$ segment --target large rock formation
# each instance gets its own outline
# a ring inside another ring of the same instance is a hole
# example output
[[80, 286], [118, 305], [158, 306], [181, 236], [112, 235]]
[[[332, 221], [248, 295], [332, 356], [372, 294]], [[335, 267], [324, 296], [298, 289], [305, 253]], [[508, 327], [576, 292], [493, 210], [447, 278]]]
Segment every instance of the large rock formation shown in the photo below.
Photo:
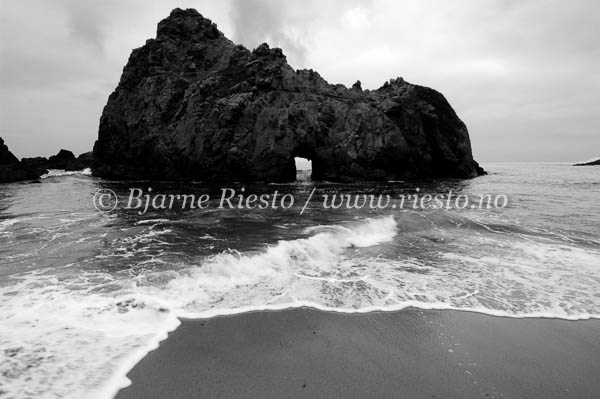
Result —
[[400, 179], [422, 177], [470, 178], [485, 173], [473, 159], [467, 129], [443, 96], [435, 90], [407, 83], [402, 78], [394, 79], [375, 91], [362, 90], [359, 82], [349, 89], [342, 85], [330, 85], [313, 70], [293, 70], [280, 49], [270, 49], [266, 43], [251, 51], [228, 40], [213, 23], [194, 10], [174, 9], [169, 17], [158, 23], [157, 37], [132, 52], [117, 88], [110, 96], [102, 114], [94, 154], [98, 163], [94, 169], [94, 174], [115, 179], [181, 179], [243, 181], [290, 181], [296, 179], [294, 156], [312, 159], [313, 178], [336, 181]]

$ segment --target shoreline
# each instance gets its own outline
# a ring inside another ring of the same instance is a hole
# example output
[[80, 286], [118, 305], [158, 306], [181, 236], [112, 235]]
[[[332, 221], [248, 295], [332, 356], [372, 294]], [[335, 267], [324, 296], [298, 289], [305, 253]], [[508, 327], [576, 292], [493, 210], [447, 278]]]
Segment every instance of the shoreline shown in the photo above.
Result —
[[428, 310], [409, 308], [403, 310], [360, 313], [338, 313], [302, 307], [280, 310], [257, 311], [200, 319], [180, 319], [181, 323], [156, 350], [150, 352], [126, 374], [132, 383], [118, 392], [117, 399], [138, 398], [311, 397], [506, 398], [534, 398], [594, 398], [600, 391], [600, 324], [599, 319], [573, 320], [541, 318], [511, 318], [454, 310]]

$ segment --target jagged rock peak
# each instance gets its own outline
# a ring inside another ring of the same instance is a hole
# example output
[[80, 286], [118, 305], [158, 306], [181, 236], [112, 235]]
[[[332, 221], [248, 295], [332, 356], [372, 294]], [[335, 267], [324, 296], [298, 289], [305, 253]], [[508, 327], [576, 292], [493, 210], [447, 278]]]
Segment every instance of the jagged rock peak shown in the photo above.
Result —
[[19, 163], [19, 159], [9, 150], [2, 137], [0, 137], [0, 165], [6, 165], [15, 164]]
[[157, 29], [157, 40], [172, 38], [185, 40], [194, 37], [201, 38], [214, 39], [224, 35], [218, 29], [216, 24], [209, 19], [203, 17], [199, 12], [194, 9], [185, 9], [175, 8], [168, 17], [159, 22]]

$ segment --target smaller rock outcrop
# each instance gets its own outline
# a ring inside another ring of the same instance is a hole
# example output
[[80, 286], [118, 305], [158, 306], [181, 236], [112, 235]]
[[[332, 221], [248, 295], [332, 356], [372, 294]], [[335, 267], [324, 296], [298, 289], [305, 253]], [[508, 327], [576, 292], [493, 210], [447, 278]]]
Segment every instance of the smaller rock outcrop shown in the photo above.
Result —
[[574, 166], [600, 166], [600, 158], [597, 159], [593, 161], [588, 162], [580, 163], [575, 164]]
[[73, 159], [69, 161], [64, 169], [68, 171], [79, 171], [88, 168], [93, 168], [95, 164], [94, 156], [92, 151], [80, 154], [78, 157]]
[[35, 168], [52, 169], [62, 169], [68, 171], [77, 171], [93, 167], [94, 161], [94, 157], [92, 151], [81, 154], [77, 157], [70, 151], [62, 149], [56, 154], [48, 158], [43, 157], [23, 158], [21, 162], [29, 167]]
[[20, 181], [31, 180], [39, 178], [42, 174], [46, 173], [46, 169], [40, 166], [36, 166], [32, 164], [25, 164], [19, 161], [17, 157], [13, 155], [5, 144], [3, 139], [0, 137], [0, 183], [4, 183]]
[[5, 144], [2, 138], [0, 138], [0, 165], [11, 165], [19, 163], [19, 162], [18, 158], [11, 153], [8, 148]]
[[73, 153], [69, 150], [61, 149], [57, 154], [49, 157], [48, 162], [48, 169], [66, 169], [69, 164], [75, 161], [75, 157]]
[[36, 168], [42, 170], [50, 169], [48, 167], [48, 159], [44, 157], [34, 157], [32, 158], [22, 158], [21, 163], [23, 165], [29, 168], [35, 169]]
[[87, 152], [75, 157], [71, 151], [62, 149], [55, 155], [48, 158], [42, 157], [24, 158], [20, 161], [16, 156], [9, 151], [2, 138], [0, 138], [0, 183], [4, 183], [31, 180], [37, 179], [48, 172], [48, 169], [63, 169], [67, 171], [77, 171], [93, 167], [95, 160], [92, 152]]

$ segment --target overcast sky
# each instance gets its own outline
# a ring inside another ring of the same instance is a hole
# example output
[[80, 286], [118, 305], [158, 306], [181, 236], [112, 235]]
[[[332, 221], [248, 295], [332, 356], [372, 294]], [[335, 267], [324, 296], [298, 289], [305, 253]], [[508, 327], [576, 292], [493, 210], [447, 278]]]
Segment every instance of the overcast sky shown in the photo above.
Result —
[[452, 0], [407, 0], [231, 0], [227, 1], [71, 0], [0, 0], [0, 135], [18, 157], [55, 154], [62, 147], [77, 153], [91, 150], [97, 135], [98, 121], [109, 94], [115, 89], [131, 50], [142, 45], [147, 38], [155, 37], [156, 24], [174, 8], [193, 8], [214, 21], [226, 36], [251, 48], [265, 41], [282, 48], [293, 68], [313, 68], [331, 83], [342, 83], [349, 86], [360, 78], [363, 88], [376, 89], [390, 78], [401, 76], [412, 83], [433, 87], [445, 95], [469, 129], [475, 158], [480, 161], [574, 161], [600, 156], [600, 4], [593, 0]]

